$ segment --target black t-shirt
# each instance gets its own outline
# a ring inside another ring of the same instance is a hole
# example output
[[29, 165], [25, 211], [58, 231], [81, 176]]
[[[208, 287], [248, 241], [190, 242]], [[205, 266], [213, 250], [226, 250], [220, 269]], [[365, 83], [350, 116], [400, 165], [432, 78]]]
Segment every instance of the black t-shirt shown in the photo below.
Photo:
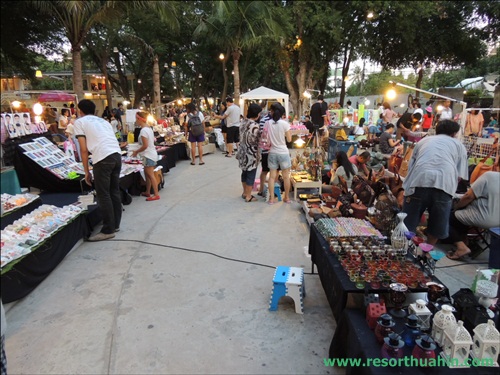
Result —
[[313, 125], [311, 121], [306, 121], [304, 124], [311, 134], [314, 132]]
[[396, 128], [399, 128], [400, 126], [401, 125], [405, 127], [407, 129], [411, 129], [413, 125], [412, 116], [412, 114], [407, 112], [405, 112], [398, 120], [396, 126]]
[[310, 111], [310, 115], [312, 123], [315, 125], [323, 126], [324, 124], [324, 117], [323, 117], [326, 113], [327, 104], [325, 103], [315, 102], [312, 106]]

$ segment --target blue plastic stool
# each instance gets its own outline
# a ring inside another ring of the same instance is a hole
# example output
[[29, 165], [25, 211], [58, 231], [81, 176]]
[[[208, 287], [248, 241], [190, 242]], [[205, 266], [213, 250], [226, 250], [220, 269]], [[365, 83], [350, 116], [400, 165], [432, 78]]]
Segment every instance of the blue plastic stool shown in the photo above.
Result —
[[278, 266], [275, 271], [273, 282], [273, 289], [270, 301], [269, 311], [276, 311], [278, 308], [278, 303], [282, 296], [290, 296], [294, 301], [296, 313], [303, 314], [303, 297], [305, 296], [304, 273], [303, 268], [283, 266]]
[[282, 201], [281, 190], [281, 186], [277, 183], [275, 183], [274, 189], [274, 193], [278, 200], [278, 201]]

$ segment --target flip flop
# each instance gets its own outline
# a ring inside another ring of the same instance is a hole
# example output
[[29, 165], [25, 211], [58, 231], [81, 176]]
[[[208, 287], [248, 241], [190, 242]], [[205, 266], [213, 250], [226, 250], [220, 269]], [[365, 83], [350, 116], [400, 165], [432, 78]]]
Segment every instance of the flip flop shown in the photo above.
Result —
[[254, 202], [259, 200], [254, 196], [252, 194], [249, 200], [245, 199], [245, 202], [249, 203], [250, 202]]
[[193, 162], [189, 163], [192, 165], [197, 165]]
[[283, 202], [287, 204], [291, 204], [292, 203], [290, 199], [286, 199], [288, 200], [283, 200]]
[[227, 154], [226, 153], [225, 157], [231, 158], [231, 155]]
[[205, 163], [204, 162], [200, 162], [199, 165], [204, 165]]
[[277, 202], [273, 201], [268, 201], [267, 203], [270, 205], [273, 205]]
[[246, 199], [245, 195], [243, 193], [241, 196], [242, 199]]
[[465, 258], [469, 258], [471, 253], [472, 252], [469, 252], [461, 256], [460, 256], [455, 253], [448, 252], [450, 253], [447, 254], [447, 258], [451, 260], [460, 261], [464, 262], [468, 259]]

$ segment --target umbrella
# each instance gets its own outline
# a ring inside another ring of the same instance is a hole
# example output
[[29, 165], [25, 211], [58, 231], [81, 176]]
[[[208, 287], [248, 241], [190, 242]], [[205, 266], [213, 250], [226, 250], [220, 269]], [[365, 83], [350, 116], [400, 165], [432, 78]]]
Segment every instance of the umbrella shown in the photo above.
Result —
[[38, 101], [43, 102], [66, 102], [73, 101], [77, 100], [75, 95], [60, 91], [52, 91], [50, 92], [45, 93], [41, 94], [38, 98]]

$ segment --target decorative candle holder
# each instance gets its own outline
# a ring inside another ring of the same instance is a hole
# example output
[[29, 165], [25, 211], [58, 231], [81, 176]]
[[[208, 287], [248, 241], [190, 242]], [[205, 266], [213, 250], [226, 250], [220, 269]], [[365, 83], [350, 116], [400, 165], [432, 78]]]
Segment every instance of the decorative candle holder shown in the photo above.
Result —
[[453, 307], [449, 305], [443, 305], [440, 311], [435, 314], [433, 321], [432, 336], [437, 343], [441, 346], [443, 346], [444, 338], [444, 331], [450, 326], [454, 326], [456, 323], [456, 319], [453, 313]]
[[375, 328], [375, 335], [377, 340], [381, 345], [384, 341], [384, 338], [388, 336], [389, 334], [393, 332], [393, 327], [395, 326], [395, 322], [389, 314], [382, 314], [378, 320], [377, 321], [377, 325]]
[[421, 299], [417, 299], [415, 303], [409, 305], [409, 314], [413, 314], [417, 317], [419, 325], [421, 326], [421, 330], [425, 331], [430, 330], [432, 313], [427, 307], [425, 301]]
[[428, 335], [425, 335], [420, 338], [415, 340], [416, 344], [412, 352], [412, 356], [418, 359], [420, 367], [427, 367], [427, 361], [430, 359], [435, 359], [436, 357], [435, 351], [436, 347], [434, 340]]
[[460, 320], [455, 324], [449, 324], [446, 328], [444, 333], [443, 348], [443, 352], [440, 353], [443, 358], [448, 361], [450, 368], [459, 367], [469, 367], [469, 365], [463, 363], [469, 356], [471, 346], [473, 342], [471, 336], [464, 326], [462, 321]]
[[477, 326], [474, 330], [473, 345], [471, 353], [471, 357], [483, 360], [490, 359], [495, 367], [499, 366], [497, 360], [500, 349], [500, 333], [495, 327], [493, 320], [488, 320], [488, 322]]
[[384, 338], [384, 344], [381, 349], [381, 354], [383, 358], [391, 359], [392, 358], [402, 358], [404, 353], [403, 352], [404, 342], [399, 335], [393, 332], [388, 335], [388, 336]]
[[415, 340], [421, 336], [420, 325], [418, 324], [418, 320], [417, 316], [412, 314], [408, 316], [407, 321], [405, 324], [406, 327], [401, 336], [407, 347], [413, 348], [415, 345]]
[[389, 285], [390, 291], [390, 301], [394, 304], [395, 308], [390, 310], [390, 312], [394, 317], [402, 318], [406, 316], [406, 312], [402, 309], [403, 304], [406, 300], [406, 293], [408, 289], [406, 285], [401, 283], [393, 283]]

